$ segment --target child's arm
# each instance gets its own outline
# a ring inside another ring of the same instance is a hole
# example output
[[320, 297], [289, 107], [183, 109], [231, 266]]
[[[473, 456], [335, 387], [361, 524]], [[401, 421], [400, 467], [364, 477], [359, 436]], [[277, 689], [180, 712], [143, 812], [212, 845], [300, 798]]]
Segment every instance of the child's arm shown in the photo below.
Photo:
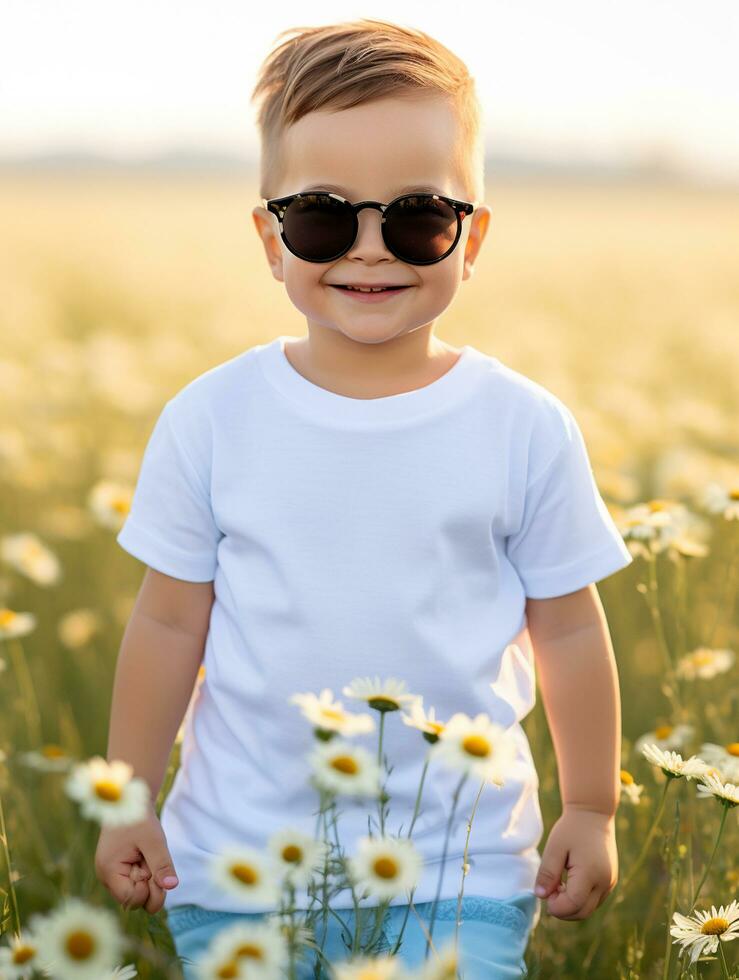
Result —
[[[545, 886], [548, 899], [547, 911], [564, 919], [585, 919], [597, 908], [616, 884], [618, 872], [614, 819], [620, 796], [621, 719], [617, 669], [604, 611], [594, 583], [574, 592], [553, 598], [527, 600], [526, 612], [542, 698], [556, 753], [563, 812], [548, 836], [536, 882]], [[566, 886], [560, 885], [561, 873], [566, 867], [568, 874]]]
[[214, 594], [212, 582], [195, 583], [171, 577], [148, 567], [122, 640], [115, 676], [109, 731], [108, 760], [123, 759], [133, 766], [135, 774], [145, 779], [155, 801], [162, 783], [173, 744], [189, 703], [202, 659]]
[[[132, 827], [102, 828], [96, 859], [97, 875], [114, 897], [131, 909], [146, 904], [146, 910], [153, 914], [163, 906], [164, 893], [161, 882], [166, 874], [174, 871], [154, 806], [162, 783], [173, 744], [189, 703], [202, 659], [214, 595], [212, 581], [195, 583], [174, 578], [148, 568], [124, 634], [117, 663], [110, 720], [107, 760], [121, 759], [130, 763], [136, 775], [148, 782], [151, 794], [151, 811], [147, 820]], [[140, 864], [150, 881], [130, 873]]]

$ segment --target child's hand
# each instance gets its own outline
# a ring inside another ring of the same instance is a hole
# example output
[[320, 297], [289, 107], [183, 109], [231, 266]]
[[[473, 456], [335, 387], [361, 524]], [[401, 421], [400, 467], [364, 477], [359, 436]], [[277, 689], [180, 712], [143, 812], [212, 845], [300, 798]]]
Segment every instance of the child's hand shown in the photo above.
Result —
[[[615, 836], [615, 818], [596, 811], [565, 806], [562, 814], [553, 826], [547, 839], [535, 885], [544, 887], [545, 892], [538, 897], [547, 898], [547, 912], [561, 919], [570, 920], [585, 919], [603, 902], [618, 881], [618, 860]], [[567, 883], [561, 883], [561, 874], [567, 869]]]
[[161, 825], [152, 807], [146, 819], [133, 825], [120, 827], [102, 827], [95, 856], [95, 870], [98, 878], [114, 898], [126, 909], [144, 908], [152, 915], [163, 907], [165, 891], [177, 886], [176, 881], [165, 885], [165, 879], [171, 877], [177, 879]]

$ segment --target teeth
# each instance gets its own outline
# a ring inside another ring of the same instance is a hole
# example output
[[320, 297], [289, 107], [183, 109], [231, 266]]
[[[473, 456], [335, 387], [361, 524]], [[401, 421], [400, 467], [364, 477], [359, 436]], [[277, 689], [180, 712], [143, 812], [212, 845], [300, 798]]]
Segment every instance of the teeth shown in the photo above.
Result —
[[348, 286], [345, 288], [353, 289], [358, 291], [367, 292], [371, 292], [384, 291], [385, 287], [369, 288]]

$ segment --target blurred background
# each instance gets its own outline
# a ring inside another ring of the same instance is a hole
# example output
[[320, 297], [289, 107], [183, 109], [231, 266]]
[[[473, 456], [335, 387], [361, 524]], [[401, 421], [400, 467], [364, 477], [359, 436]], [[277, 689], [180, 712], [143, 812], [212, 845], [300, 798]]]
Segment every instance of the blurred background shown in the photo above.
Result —
[[[258, 10], [236, 1], [4, 0], [0, 22], [0, 534], [18, 546], [0, 556], [0, 607], [32, 612], [37, 624], [22, 644], [0, 649], [6, 671], [3, 749], [12, 773], [6, 817], [16, 868], [8, 870], [25, 910], [48, 907], [63, 892], [96, 888], [90, 860], [70, 859], [66, 846], [73, 817], [60, 791], [21, 766], [20, 750], [38, 752], [37, 760], [105, 754], [114, 658], [144, 569], [115, 544], [153, 422], [167, 399], [194, 377], [251, 346], [282, 334], [305, 335], [305, 320], [270, 273], [249, 212], [257, 202], [258, 142], [250, 96], [259, 64], [284, 28], [373, 16], [424, 29], [465, 59], [477, 81], [486, 126], [486, 199], [493, 217], [474, 275], [438, 322], [437, 334], [454, 345], [473, 344], [546, 386], [570, 405], [584, 431], [599, 488], [616, 518], [641, 501], [664, 497], [692, 504], [712, 480], [739, 498], [739, 8], [730, 0], [599, 3], [490, 0], [475, 6], [408, 0], [364, 4], [284, 1]], [[680, 717], [662, 682], [664, 666], [653, 612], [639, 593], [645, 566], [638, 563], [600, 586], [619, 662], [624, 703], [624, 766], [639, 734], [695, 716], [702, 737], [730, 743], [736, 684], [721, 708], [708, 687], [696, 691]], [[734, 558], [738, 523], [705, 515], [692, 526], [701, 545], [685, 552], [678, 606], [667, 562], [666, 635], [684, 650], [701, 643], [736, 645]], [[558, 814], [556, 767], [540, 703], [525, 723], [541, 776], [541, 799], [547, 830]], [[588, 926], [571, 931], [552, 921], [537, 931], [561, 974], [574, 976]], [[620, 816], [624, 862], [644, 833], [646, 817]], [[657, 907], [646, 918], [656, 957], [665, 951]], [[634, 956], [634, 939], [616, 936], [613, 943]], [[148, 916], [140, 911], [131, 917], [146, 935]], [[704, 896], [724, 899], [709, 879]]]

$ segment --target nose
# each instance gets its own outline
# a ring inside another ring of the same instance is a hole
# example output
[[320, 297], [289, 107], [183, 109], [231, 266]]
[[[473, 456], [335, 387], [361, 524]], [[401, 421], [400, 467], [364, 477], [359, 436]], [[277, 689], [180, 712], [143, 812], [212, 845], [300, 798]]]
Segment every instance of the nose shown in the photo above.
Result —
[[378, 205], [371, 203], [367, 203], [357, 212], [358, 229], [355, 241], [347, 254], [350, 257], [362, 257], [367, 259], [381, 257], [393, 257], [386, 247], [382, 235], [382, 229], [383, 215]]

